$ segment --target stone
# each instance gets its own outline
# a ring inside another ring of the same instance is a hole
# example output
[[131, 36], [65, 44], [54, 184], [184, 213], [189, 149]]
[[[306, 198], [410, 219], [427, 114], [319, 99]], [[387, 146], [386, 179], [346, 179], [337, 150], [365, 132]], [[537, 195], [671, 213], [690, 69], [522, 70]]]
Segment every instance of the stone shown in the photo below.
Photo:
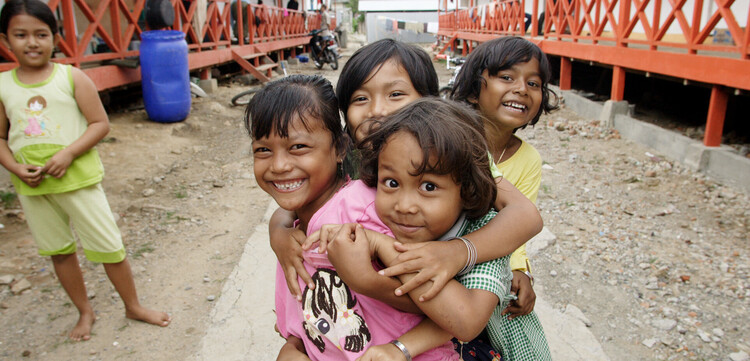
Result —
[[555, 244], [557, 239], [555, 235], [547, 227], [543, 227], [542, 231], [526, 243], [526, 249], [528, 256], [532, 258], [539, 253], [550, 246]]
[[641, 343], [645, 346], [649, 348], [652, 348], [658, 341], [657, 339], [653, 338], [648, 338], [650, 339], [643, 340]]
[[716, 336], [720, 338], [724, 337], [724, 331], [722, 329], [718, 328], [714, 328], [712, 331], [712, 333]]
[[706, 332], [699, 328], [696, 330], [698, 337], [704, 342], [708, 343], [712, 341], [710, 335]]
[[205, 93], [210, 94], [214, 92], [218, 89], [218, 83], [217, 79], [203, 79], [199, 80], [198, 85]]
[[30, 282], [25, 278], [24, 278], [20, 280], [11, 285], [11, 292], [16, 295], [20, 294], [21, 293], [26, 290], [30, 289], [32, 286]]
[[652, 325], [657, 328], [664, 331], [668, 331], [672, 329], [677, 325], [677, 321], [670, 319], [657, 319], [652, 321]]
[[155, 194], [157, 192], [153, 189], [149, 188], [145, 189], [144, 189], [142, 193], [143, 197], [149, 197]]
[[0, 278], [0, 285], [7, 285], [11, 284], [14, 280], [14, 276], [12, 275], [7, 274], [5, 275], [1, 275]]
[[743, 351], [738, 351], [740, 352], [731, 353], [728, 355], [730, 360], [733, 361], [750, 361], [750, 355], [747, 353]]
[[207, 295], [207, 299], [209, 302], [213, 302], [216, 298], [215, 295], [209, 295], [208, 297]]

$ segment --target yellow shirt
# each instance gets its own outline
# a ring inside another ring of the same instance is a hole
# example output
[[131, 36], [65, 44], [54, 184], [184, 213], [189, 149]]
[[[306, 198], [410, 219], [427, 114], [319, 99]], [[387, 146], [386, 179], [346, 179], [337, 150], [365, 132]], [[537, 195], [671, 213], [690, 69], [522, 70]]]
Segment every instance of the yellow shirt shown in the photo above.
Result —
[[[523, 193], [527, 198], [536, 204], [536, 201], [541, 182], [541, 170], [542, 162], [541, 157], [537, 150], [532, 146], [519, 138], [522, 143], [519, 149], [508, 159], [500, 163], [496, 163], [498, 168], [506, 179]], [[530, 267], [524, 244], [512, 253], [510, 263], [511, 269], [515, 271], [530, 271]]]
[[[76, 100], [71, 66], [54, 63], [54, 69], [51, 75], [42, 82], [34, 84], [24, 84], [16, 77], [16, 69], [0, 73], [0, 100], [4, 106], [9, 124], [8, 145], [17, 162], [42, 166], [56, 153], [78, 139], [88, 127], [88, 122], [80, 110]], [[68, 192], [101, 182], [104, 172], [98, 153], [92, 148], [75, 159], [68, 168], [62, 179], [48, 176], [35, 188], [29, 187], [12, 173], [11, 178], [18, 194], [30, 196], [37, 195]]]

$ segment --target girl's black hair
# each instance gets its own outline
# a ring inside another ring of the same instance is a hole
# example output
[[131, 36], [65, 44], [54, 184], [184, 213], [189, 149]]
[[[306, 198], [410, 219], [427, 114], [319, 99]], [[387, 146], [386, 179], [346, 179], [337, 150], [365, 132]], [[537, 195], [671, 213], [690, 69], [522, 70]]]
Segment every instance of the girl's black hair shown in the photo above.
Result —
[[398, 62], [408, 74], [412, 84], [417, 92], [423, 96], [438, 96], [439, 84], [437, 75], [429, 55], [422, 48], [393, 39], [385, 38], [358, 49], [346, 63], [342, 69], [336, 88], [336, 94], [339, 101], [339, 107], [347, 121], [347, 113], [352, 94], [369, 80], [374, 70], [379, 70], [385, 62], [392, 59]]
[[497, 193], [496, 184], [491, 174], [488, 151], [481, 119], [475, 110], [464, 104], [435, 97], [424, 97], [413, 102], [385, 118], [381, 124], [369, 135], [363, 141], [360, 179], [372, 188], [378, 185], [378, 156], [389, 139], [395, 134], [402, 131], [413, 134], [422, 150], [422, 160], [420, 164], [414, 164], [416, 171], [415, 175], [426, 173], [443, 174], [450, 174], [455, 182], [460, 185], [464, 210], [469, 218], [477, 218], [483, 216], [491, 209]]
[[[493, 39], [483, 43], [472, 51], [463, 65], [457, 77], [450, 96], [455, 100], [467, 102], [478, 99], [484, 82], [482, 75], [483, 71], [487, 69], [489, 76], [494, 76], [500, 71], [508, 69], [517, 64], [527, 62], [534, 58], [539, 61], [539, 71], [542, 82], [541, 86], [542, 92], [542, 101], [539, 111], [528, 124], [535, 125], [543, 113], [547, 113], [558, 108], [558, 97], [548, 86], [551, 76], [550, 64], [546, 55], [537, 45], [521, 37], [510, 36]], [[516, 129], [524, 129], [526, 124]]]
[[348, 136], [343, 130], [337, 106], [337, 101], [331, 83], [320, 75], [305, 75], [295, 74], [267, 83], [265, 87], [255, 94], [246, 108], [244, 120], [246, 129], [252, 139], [261, 139], [269, 136], [272, 132], [281, 137], [288, 137], [290, 124], [297, 118], [302, 122], [306, 129], [310, 130], [310, 122], [321, 121], [326, 129], [331, 133], [333, 143], [338, 153], [343, 156], [349, 150], [351, 142]]
[[57, 21], [52, 11], [47, 4], [38, 0], [9, 0], [4, 5], [0, 14], [0, 34], [7, 34], [10, 21], [15, 15], [26, 14], [35, 17], [49, 26], [53, 35], [57, 34]]

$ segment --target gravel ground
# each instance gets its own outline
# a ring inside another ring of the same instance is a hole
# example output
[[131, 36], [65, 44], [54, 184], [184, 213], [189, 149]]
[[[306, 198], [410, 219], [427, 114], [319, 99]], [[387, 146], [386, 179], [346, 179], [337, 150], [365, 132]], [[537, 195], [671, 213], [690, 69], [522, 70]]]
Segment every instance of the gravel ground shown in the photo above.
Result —
[[560, 111], [544, 117], [536, 127], [517, 133], [538, 149], [545, 163], [538, 204], [546, 225], [557, 237], [557, 242], [539, 252], [532, 262], [537, 279], [537, 288], [551, 304], [560, 309], [572, 304], [581, 310], [607, 353], [614, 360], [646, 359], [669, 360], [743, 360], [750, 351], [750, 279], [749, 246], [750, 209], [747, 195], [665, 158], [648, 148], [621, 138], [614, 130], [603, 129], [596, 121], [581, 118], [564, 107]]

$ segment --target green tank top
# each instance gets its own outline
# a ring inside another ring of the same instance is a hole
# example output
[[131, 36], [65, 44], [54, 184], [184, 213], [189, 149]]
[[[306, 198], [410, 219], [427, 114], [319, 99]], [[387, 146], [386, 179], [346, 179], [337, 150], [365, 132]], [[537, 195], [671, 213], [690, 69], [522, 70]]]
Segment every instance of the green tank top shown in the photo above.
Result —
[[[78, 139], [87, 130], [88, 122], [78, 107], [75, 97], [71, 65], [55, 64], [52, 74], [44, 81], [34, 84], [25, 84], [19, 81], [15, 69], [0, 73], [0, 99], [4, 106], [9, 123], [8, 144], [16, 160], [20, 163], [42, 166], [56, 153]], [[68, 192], [101, 182], [104, 173], [102, 163], [96, 150], [92, 148], [75, 159], [60, 179], [47, 175], [38, 187], [34, 188], [28, 186], [11, 173], [11, 179], [18, 193], [24, 195], [37, 195]]]

